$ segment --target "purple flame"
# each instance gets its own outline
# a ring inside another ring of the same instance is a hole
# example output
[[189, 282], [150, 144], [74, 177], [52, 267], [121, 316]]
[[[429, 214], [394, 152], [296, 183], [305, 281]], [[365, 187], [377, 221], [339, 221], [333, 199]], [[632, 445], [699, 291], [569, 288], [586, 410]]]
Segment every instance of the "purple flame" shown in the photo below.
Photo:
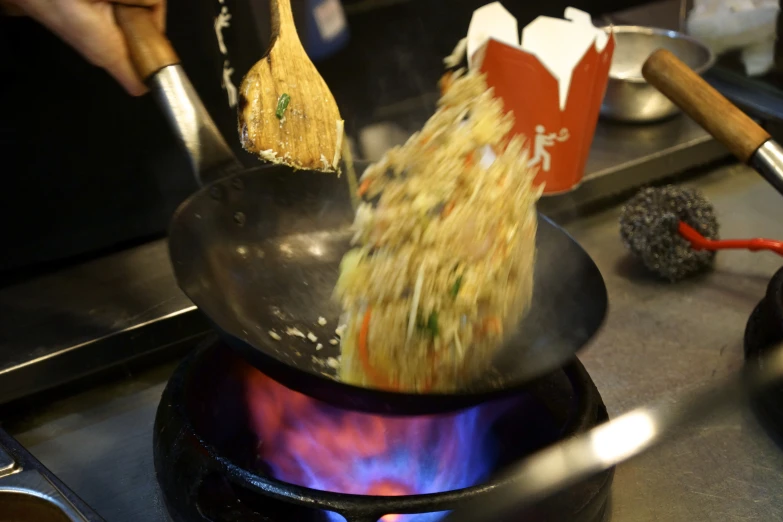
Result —
[[[285, 387], [253, 369], [248, 375], [246, 383], [246, 396], [249, 406], [251, 426], [259, 436], [258, 457], [271, 468], [276, 479], [318, 490], [351, 494], [389, 496], [436, 493], [472, 486], [487, 476], [495, 464], [496, 454], [491, 429], [493, 423], [509, 406], [508, 402], [484, 405], [456, 413], [421, 417], [388, 417], [343, 410], [324, 404]], [[382, 518], [383, 522], [434, 522], [444, 517], [444, 512], [410, 515], [392, 515]], [[345, 522], [338, 514], [327, 513], [332, 522]]]

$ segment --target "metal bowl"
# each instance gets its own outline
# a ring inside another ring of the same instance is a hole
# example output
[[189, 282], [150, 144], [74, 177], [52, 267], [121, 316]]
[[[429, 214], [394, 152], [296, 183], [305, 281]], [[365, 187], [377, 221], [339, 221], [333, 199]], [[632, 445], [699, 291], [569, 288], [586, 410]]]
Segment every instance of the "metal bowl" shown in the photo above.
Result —
[[710, 49], [696, 39], [675, 31], [637, 26], [613, 26], [616, 43], [606, 91], [601, 108], [601, 116], [610, 119], [631, 122], [650, 122], [674, 116], [680, 112], [679, 108], [654, 87], [648, 84], [642, 75], [642, 67], [648, 57], [655, 51], [661, 48], [668, 50], [699, 74], [703, 74], [714, 64], [715, 58]]

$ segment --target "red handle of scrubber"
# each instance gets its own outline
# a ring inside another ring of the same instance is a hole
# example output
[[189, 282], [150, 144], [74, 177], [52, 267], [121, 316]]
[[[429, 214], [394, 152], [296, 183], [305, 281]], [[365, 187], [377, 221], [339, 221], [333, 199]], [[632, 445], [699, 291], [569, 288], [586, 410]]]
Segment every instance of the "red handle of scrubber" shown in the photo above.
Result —
[[757, 238], [746, 240], [711, 240], [706, 238], [693, 228], [680, 220], [679, 227], [679, 233], [692, 244], [695, 249], [704, 250], [743, 249], [752, 251], [765, 250], [771, 251], [783, 256], [783, 242], [769, 239]]

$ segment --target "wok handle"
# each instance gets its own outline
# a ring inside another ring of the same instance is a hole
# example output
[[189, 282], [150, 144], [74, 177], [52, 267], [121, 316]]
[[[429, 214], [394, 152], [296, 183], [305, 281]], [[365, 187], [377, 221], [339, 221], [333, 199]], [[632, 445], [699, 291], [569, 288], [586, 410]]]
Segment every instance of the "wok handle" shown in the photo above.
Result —
[[666, 96], [733, 153], [741, 162], [748, 163], [760, 146], [770, 139], [770, 135], [749, 117], [729, 101], [702, 78], [670, 52], [664, 49], [659, 49], [648, 58], [642, 68], [643, 77]]
[[149, 8], [115, 4], [114, 9], [116, 20], [126, 39], [131, 59], [137, 71], [148, 86], [189, 158], [197, 183], [203, 186], [224, 178], [240, 170], [242, 166], [229, 147], [179, 63], [179, 58], [168, 39], [156, 26], [152, 12]]
[[166, 36], [157, 28], [151, 10], [143, 7], [115, 4], [114, 9], [116, 21], [125, 36], [131, 59], [139, 75], [145, 82], [160, 70], [170, 65], [178, 64], [180, 60]]

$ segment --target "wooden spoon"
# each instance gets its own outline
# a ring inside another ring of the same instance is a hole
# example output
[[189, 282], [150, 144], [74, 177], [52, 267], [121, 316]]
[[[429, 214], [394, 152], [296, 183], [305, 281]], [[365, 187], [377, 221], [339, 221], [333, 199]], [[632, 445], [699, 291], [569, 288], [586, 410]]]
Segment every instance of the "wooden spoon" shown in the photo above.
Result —
[[253, 66], [244, 78], [239, 89], [238, 126], [241, 143], [245, 150], [271, 162], [285, 164], [297, 169], [336, 171], [340, 160], [343, 136], [343, 121], [331, 92], [305, 52], [296, 32], [290, 0], [270, 0], [272, 33], [270, 47], [264, 57]]

